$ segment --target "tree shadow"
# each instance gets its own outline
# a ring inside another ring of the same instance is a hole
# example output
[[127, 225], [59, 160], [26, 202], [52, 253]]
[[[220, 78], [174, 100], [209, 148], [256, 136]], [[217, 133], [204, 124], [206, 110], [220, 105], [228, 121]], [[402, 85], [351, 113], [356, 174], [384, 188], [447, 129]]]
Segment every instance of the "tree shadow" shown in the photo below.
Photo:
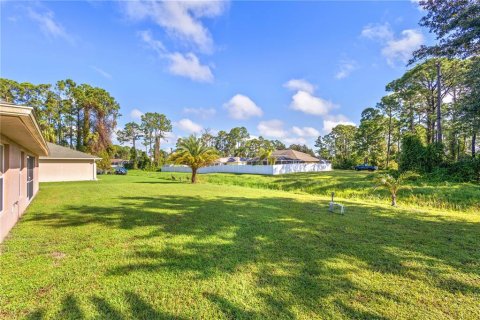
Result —
[[106, 299], [98, 297], [99, 296], [94, 296], [89, 300], [95, 305], [97, 312], [99, 315], [101, 319], [116, 319], [120, 320], [124, 319], [128, 319], [128, 317], [124, 317], [124, 315], [110, 304]]
[[[267, 197], [257, 198], [237, 196], [199, 197], [170, 195], [165, 197], [138, 196], [117, 198], [118, 205], [112, 207], [90, 204], [80, 206], [68, 205], [56, 213], [38, 213], [27, 218], [53, 228], [78, 228], [95, 224], [110, 229], [137, 231], [131, 239], [131, 249], [127, 253], [129, 262], [125, 264], [113, 264], [107, 271], [107, 276], [127, 276], [137, 273], [175, 272], [194, 281], [208, 279], [221, 274], [233, 275], [246, 266], [254, 264], [259, 267], [254, 276], [258, 299], [263, 303], [263, 313], [246, 310], [214, 292], [206, 294], [205, 298], [218, 307], [227, 318], [259, 318], [267, 316], [281, 318], [293, 318], [292, 307], [297, 306], [325, 317], [332, 316], [318, 303], [331, 296], [365, 290], [352, 280], [349, 275], [361, 269], [411, 280], [435, 277], [431, 285], [446, 292], [479, 295], [479, 286], [450, 278], [444, 266], [466, 274], [480, 276], [478, 263], [480, 256], [476, 244], [480, 243], [480, 225], [449, 217], [441, 219], [417, 213], [346, 201], [348, 215], [342, 216], [327, 213], [328, 201], [308, 200], [301, 201], [288, 197]], [[154, 309], [133, 292], [127, 292], [126, 297], [130, 304], [132, 313], [140, 319], [167, 318], [172, 317]], [[387, 319], [382, 315], [359, 311], [344, 302], [339, 307], [347, 318], [370, 318]], [[100, 298], [94, 296], [92, 300], [100, 314], [122, 317], [119, 313]], [[65, 312], [60, 313], [82, 316], [73, 297], [68, 297], [63, 303]], [[371, 291], [369, 295], [382, 296], [387, 293]], [[402, 296], [391, 296], [391, 300], [401, 301]], [[177, 237], [184, 239], [182, 243], [174, 242]], [[161, 240], [163, 244], [161, 248], [155, 244]]]
[[73, 319], [71, 320], [77, 319], [83, 319], [85, 318], [84, 314], [80, 308], [78, 302], [77, 298], [73, 295], [69, 294], [62, 300], [61, 305], [61, 309], [59, 313], [55, 316], [59, 319]]
[[180, 320], [185, 318], [174, 316], [156, 309], [150, 304], [144, 300], [141, 296], [136, 293], [129, 291], [125, 292], [126, 299], [130, 306], [132, 317], [132, 319], [144, 320], [157, 319], [176, 319]]
[[33, 311], [26, 315], [25, 318], [27, 320], [40, 320], [44, 318], [45, 311], [44, 310], [44, 309], [40, 309]]

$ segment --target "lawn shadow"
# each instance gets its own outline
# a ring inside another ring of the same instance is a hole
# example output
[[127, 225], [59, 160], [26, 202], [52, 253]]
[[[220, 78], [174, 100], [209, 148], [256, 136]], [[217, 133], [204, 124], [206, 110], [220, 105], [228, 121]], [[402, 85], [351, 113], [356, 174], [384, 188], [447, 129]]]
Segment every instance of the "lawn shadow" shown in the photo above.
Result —
[[[292, 318], [292, 306], [298, 306], [327, 318], [333, 316], [321, 307], [320, 302], [339, 293], [346, 294], [365, 289], [351, 279], [349, 274], [363, 268], [373, 272], [402, 277], [406, 282], [436, 274], [431, 285], [446, 292], [478, 295], [480, 287], [448, 277], [444, 270], [445, 265], [461, 273], [480, 276], [478, 264], [480, 253], [474, 245], [480, 242], [480, 225], [452, 218], [438, 219], [418, 213], [395, 210], [380, 206], [345, 201], [349, 212], [344, 216], [327, 213], [327, 200], [297, 200], [291, 197], [273, 196], [260, 198], [226, 195], [217, 197], [170, 196], [143, 196], [118, 198], [116, 207], [105, 207], [95, 204], [67, 205], [55, 214], [32, 214], [27, 218], [54, 228], [80, 228], [94, 224], [114, 229], [138, 231], [130, 240], [129, 263], [112, 265], [107, 272], [108, 276], [127, 276], [138, 273], [174, 272], [195, 281], [222, 275], [234, 275], [253, 263], [259, 267], [254, 276], [258, 299], [263, 302], [263, 313], [245, 310], [213, 291], [204, 297], [217, 306], [227, 318], [258, 318], [275, 315], [279, 318]], [[125, 293], [133, 314], [145, 319], [169, 317], [150, 306], [133, 293]], [[339, 306], [346, 317], [387, 319], [382, 315], [359, 311], [348, 304]], [[119, 314], [99, 298], [91, 298], [100, 314]], [[66, 313], [81, 316], [73, 298], [69, 297], [63, 302]], [[372, 291], [371, 295], [381, 297], [386, 293]], [[402, 302], [402, 296], [391, 296], [392, 300]], [[186, 240], [180, 244], [174, 241], [178, 236]], [[161, 240], [164, 244], [161, 249], [154, 243]]]

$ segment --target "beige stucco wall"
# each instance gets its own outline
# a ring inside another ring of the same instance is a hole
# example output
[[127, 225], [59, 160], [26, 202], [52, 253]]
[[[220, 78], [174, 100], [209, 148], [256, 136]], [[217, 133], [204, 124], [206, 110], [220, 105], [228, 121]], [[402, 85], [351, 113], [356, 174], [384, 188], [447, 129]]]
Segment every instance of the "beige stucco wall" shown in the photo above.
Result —
[[40, 159], [39, 172], [39, 178], [40, 182], [48, 182], [73, 181], [96, 180], [96, 165], [94, 159]]
[[[3, 209], [0, 213], [0, 241], [1, 243], [13, 226], [14, 226], [38, 191], [39, 187], [38, 178], [38, 157], [0, 134], [0, 143], [4, 145], [4, 153], [5, 160], [4, 167], [3, 184], [4, 196]], [[31, 199], [27, 199], [27, 156], [33, 156], [35, 159], [34, 174], [33, 178], [34, 180], [33, 195]], [[22, 159], [22, 151], [23, 153], [23, 162]]]

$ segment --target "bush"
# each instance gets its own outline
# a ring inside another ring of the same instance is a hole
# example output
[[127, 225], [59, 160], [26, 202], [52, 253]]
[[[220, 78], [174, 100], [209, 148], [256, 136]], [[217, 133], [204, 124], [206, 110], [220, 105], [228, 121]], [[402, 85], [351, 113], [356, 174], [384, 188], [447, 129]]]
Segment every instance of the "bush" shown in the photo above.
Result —
[[355, 160], [356, 159], [344, 159], [340, 160], [334, 159], [332, 162], [332, 167], [335, 169], [351, 169], [358, 164], [357, 163]]
[[444, 164], [445, 158], [444, 145], [441, 143], [434, 143], [428, 145], [424, 150], [422, 159], [423, 165], [423, 170], [426, 172], [432, 172], [436, 168], [440, 167]]
[[458, 161], [453, 163], [448, 166], [448, 173], [451, 179], [458, 181], [465, 181], [463, 182], [471, 181], [475, 181], [480, 182], [480, 157], [472, 158], [463, 158]]
[[385, 169], [389, 170], [398, 170], [399, 168], [399, 164], [394, 160], [390, 160], [389, 163], [388, 168]]
[[418, 171], [420, 172], [424, 170], [424, 166], [423, 159], [425, 152], [425, 148], [421, 140], [417, 135], [413, 134], [406, 134], [402, 139], [402, 150], [400, 154], [399, 161], [399, 169], [402, 171]]

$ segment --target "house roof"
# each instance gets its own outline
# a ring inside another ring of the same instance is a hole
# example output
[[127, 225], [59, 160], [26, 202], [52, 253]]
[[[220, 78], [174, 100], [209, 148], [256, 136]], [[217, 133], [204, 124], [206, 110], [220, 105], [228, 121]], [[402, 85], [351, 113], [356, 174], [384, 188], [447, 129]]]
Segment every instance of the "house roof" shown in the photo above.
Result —
[[248, 160], [247, 158], [239, 157], [221, 157], [216, 160], [217, 163], [231, 163], [240, 162], [244, 162]]
[[111, 164], [115, 164], [127, 162], [130, 160], [118, 159], [111, 159]]
[[53, 143], [47, 142], [48, 147], [50, 152], [48, 156], [41, 156], [40, 159], [91, 159], [96, 160], [101, 159], [101, 158], [86, 153], [71, 149], [67, 147], [61, 146]]
[[0, 134], [33, 153], [37, 155], [43, 156], [48, 154], [48, 147], [43, 137], [33, 112], [33, 108], [26, 106], [22, 106], [0, 101]]
[[288, 149], [286, 150], [277, 150], [273, 152], [272, 151], [272, 156], [276, 158], [276, 159], [289, 160], [294, 160], [306, 162], [319, 162], [319, 159], [308, 154], [294, 150]]

